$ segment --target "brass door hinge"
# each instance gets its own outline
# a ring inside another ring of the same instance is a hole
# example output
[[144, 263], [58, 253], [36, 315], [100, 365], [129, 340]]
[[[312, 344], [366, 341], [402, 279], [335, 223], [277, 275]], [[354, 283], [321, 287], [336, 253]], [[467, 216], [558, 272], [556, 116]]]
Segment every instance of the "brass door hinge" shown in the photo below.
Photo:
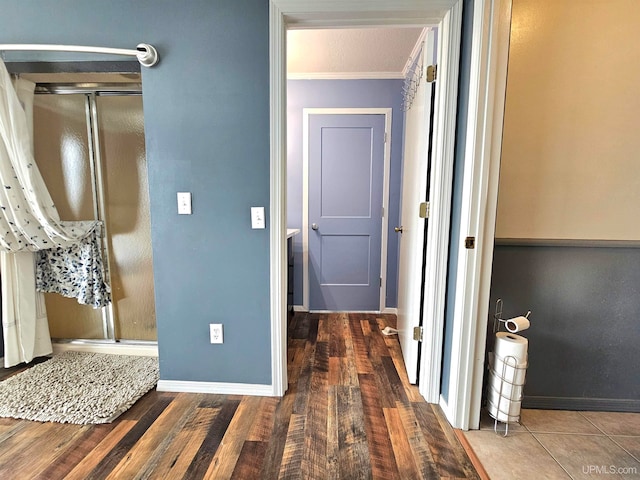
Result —
[[419, 217], [425, 219], [430, 217], [430, 202], [421, 202], [419, 208]]
[[437, 65], [431, 65], [427, 67], [426, 78], [427, 78], [427, 82], [431, 83], [437, 80]]
[[423, 328], [420, 326], [416, 326], [418, 327], [414, 327], [413, 332], [413, 339], [416, 341], [422, 342], [423, 340]]

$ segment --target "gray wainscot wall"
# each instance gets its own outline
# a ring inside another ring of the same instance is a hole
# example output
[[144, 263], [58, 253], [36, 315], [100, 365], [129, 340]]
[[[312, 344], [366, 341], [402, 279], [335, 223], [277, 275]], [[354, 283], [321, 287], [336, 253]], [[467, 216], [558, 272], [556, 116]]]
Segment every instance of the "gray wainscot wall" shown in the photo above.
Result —
[[531, 328], [521, 333], [529, 339], [529, 367], [527, 371], [523, 407], [586, 410], [640, 411], [640, 363], [638, 356], [640, 333], [640, 246], [622, 242], [576, 242], [514, 241], [498, 240], [494, 252], [490, 316], [492, 320], [496, 299], [503, 298], [505, 319], [531, 312]]

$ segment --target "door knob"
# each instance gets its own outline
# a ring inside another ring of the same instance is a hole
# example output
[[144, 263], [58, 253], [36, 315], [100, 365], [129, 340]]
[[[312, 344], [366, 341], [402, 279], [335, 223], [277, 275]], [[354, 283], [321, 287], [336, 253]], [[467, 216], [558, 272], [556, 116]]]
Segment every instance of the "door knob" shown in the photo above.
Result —
[[318, 225], [315, 223], [313, 223], [311, 227], [314, 230], [318, 230]]
[[403, 233], [403, 228], [401, 225], [400, 227], [395, 227], [394, 230], [396, 233]]

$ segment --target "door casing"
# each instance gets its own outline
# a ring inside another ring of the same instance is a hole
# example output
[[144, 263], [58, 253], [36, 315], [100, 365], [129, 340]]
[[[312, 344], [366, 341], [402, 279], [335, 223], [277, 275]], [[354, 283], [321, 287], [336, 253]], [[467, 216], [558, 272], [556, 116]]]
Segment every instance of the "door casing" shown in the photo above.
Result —
[[[455, 428], [478, 428], [480, 393], [484, 352], [481, 333], [488, 306], [498, 176], [508, 45], [502, 34], [510, 29], [510, 8], [512, 0], [475, 0], [471, 48], [473, 59], [470, 70], [469, 114], [465, 121], [469, 127], [465, 141], [466, 165], [463, 193], [461, 236], [475, 235], [478, 241], [477, 250], [465, 250], [459, 239], [453, 239], [452, 245], [462, 253], [458, 269], [458, 281], [462, 283], [462, 292], [456, 294], [456, 325], [453, 333], [457, 344], [464, 346], [456, 365], [451, 365], [451, 382], [456, 385], [458, 394], [445, 410], [448, 419]], [[286, 26], [298, 28], [364, 26], [439, 25], [439, 61], [447, 58], [456, 75], [446, 76], [440, 100], [444, 106], [443, 117], [437, 120], [447, 150], [452, 154], [455, 134], [458, 85], [457, 80], [458, 57], [460, 44], [462, 0], [327, 0], [320, 3], [313, 0], [270, 0], [270, 177], [270, 261], [272, 378], [270, 388], [274, 396], [283, 396], [287, 388], [286, 271]], [[420, 392], [431, 403], [439, 403], [442, 340], [433, 339], [422, 345]], [[432, 273], [425, 296], [426, 304], [446, 289], [446, 269]], [[443, 336], [443, 317], [433, 317], [433, 331]], [[429, 307], [436, 310], [445, 307], [443, 301], [437, 306]], [[440, 233], [439, 241], [449, 241]]]
[[391, 141], [390, 137], [392, 117], [392, 108], [304, 108], [303, 113], [303, 166], [302, 177], [303, 185], [302, 202], [302, 237], [303, 259], [303, 308], [309, 311], [309, 252], [308, 247], [309, 243], [309, 217], [308, 213], [309, 203], [309, 116], [314, 115], [385, 115], [385, 130], [387, 137], [384, 147], [383, 188], [383, 204], [384, 214], [382, 218], [381, 247], [381, 276], [382, 280], [380, 290], [379, 311], [383, 311], [385, 307], [386, 279], [388, 228], [388, 205]]
[[[273, 395], [282, 396], [287, 387], [286, 278], [286, 31], [288, 27], [299, 28], [378, 26], [415, 26], [438, 25], [438, 57], [442, 67], [438, 87], [442, 92], [438, 98], [441, 114], [435, 121], [438, 128], [434, 143], [438, 146], [447, 170], [451, 170], [455, 141], [462, 0], [328, 0], [321, 3], [309, 0], [270, 0], [270, 151], [271, 165], [270, 230], [271, 300], [272, 387]], [[439, 402], [443, 322], [444, 315], [433, 316], [432, 330], [437, 334], [422, 344], [420, 390], [426, 400], [435, 403]], [[425, 293], [425, 304], [429, 301], [429, 308], [444, 310], [444, 293], [446, 289], [446, 257], [434, 258], [440, 268], [431, 270], [427, 284], [430, 290]], [[433, 251], [437, 252], [448, 247], [449, 211], [443, 211], [431, 230], [437, 238]], [[451, 189], [451, 178], [439, 177], [442, 189]], [[437, 294], [443, 298], [437, 304], [431, 301]], [[451, 198], [445, 194], [440, 198]]]

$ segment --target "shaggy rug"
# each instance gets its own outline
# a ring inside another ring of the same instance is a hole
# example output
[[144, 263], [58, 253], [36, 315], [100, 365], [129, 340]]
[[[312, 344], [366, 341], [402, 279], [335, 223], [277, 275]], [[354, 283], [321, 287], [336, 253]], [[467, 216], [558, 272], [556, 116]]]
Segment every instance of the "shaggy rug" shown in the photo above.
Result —
[[130, 407], [142, 396], [156, 385], [159, 375], [157, 357], [149, 357], [76, 352], [70, 351], [55, 356], [50, 360], [32, 367], [25, 371], [15, 375], [0, 383], [0, 417], [9, 417], [37, 421], [82, 424], [95, 424], [111, 422]]

